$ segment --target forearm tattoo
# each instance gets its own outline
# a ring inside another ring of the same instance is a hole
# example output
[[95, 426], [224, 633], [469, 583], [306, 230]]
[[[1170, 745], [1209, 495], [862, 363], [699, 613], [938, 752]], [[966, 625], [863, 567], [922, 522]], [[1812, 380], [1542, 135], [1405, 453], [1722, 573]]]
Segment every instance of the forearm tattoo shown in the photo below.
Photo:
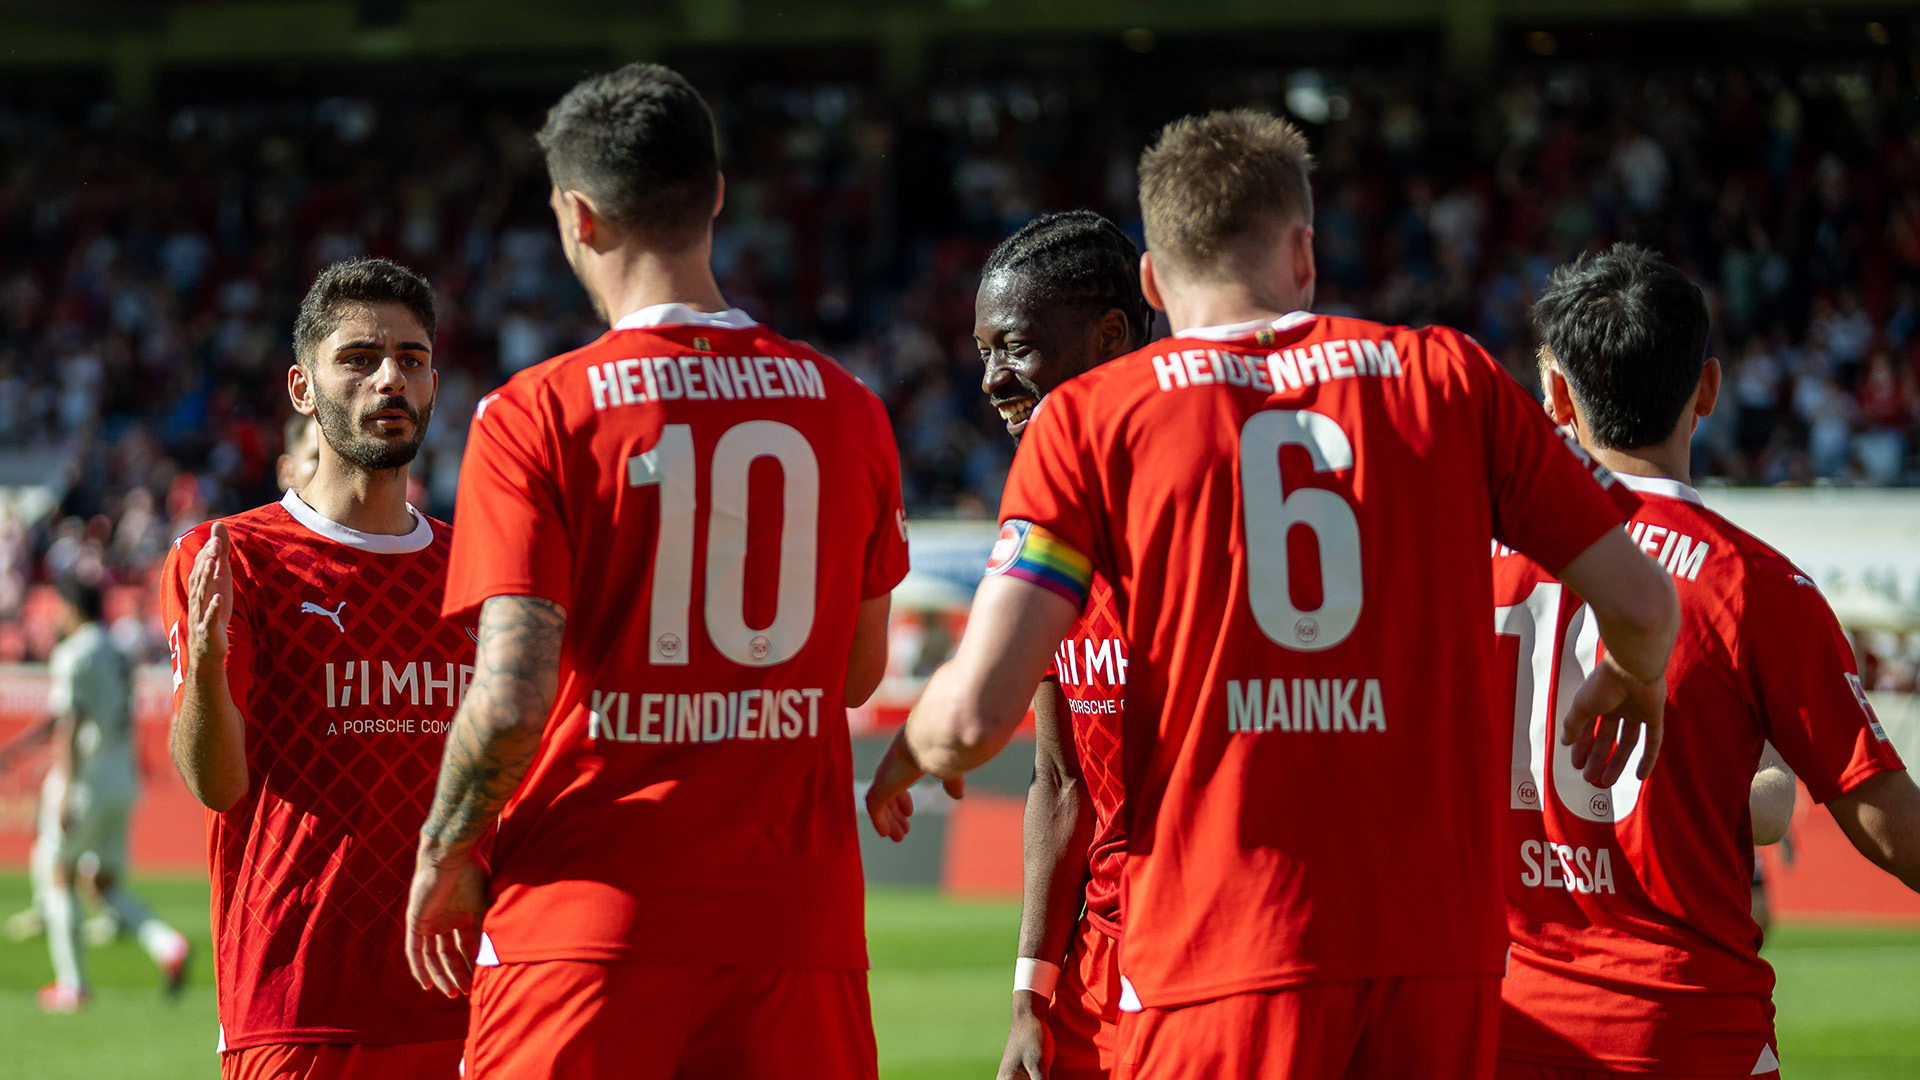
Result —
[[481, 609], [475, 674], [449, 732], [433, 804], [421, 831], [425, 841], [451, 854], [463, 853], [496, 816], [521, 782], [535, 757], [557, 688], [559, 658], [566, 619], [564, 610], [549, 601], [525, 596], [500, 596], [488, 599]]

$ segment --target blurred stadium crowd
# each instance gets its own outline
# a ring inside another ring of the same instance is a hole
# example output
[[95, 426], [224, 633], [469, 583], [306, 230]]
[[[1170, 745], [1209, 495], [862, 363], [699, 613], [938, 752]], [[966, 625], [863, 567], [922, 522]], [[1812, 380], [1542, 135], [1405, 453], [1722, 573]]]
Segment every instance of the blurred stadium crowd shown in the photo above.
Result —
[[[1920, 67], [1885, 60], [1808, 66], [1642, 69], [1541, 61], [1474, 88], [1375, 69], [1225, 72], [1170, 92], [1081, 74], [944, 80], [901, 101], [850, 80], [716, 87], [729, 186], [714, 256], [729, 297], [781, 330], [823, 347], [881, 393], [894, 415], [911, 513], [991, 516], [1013, 447], [982, 398], [970, 329], [977, 268], [997, 240], [1043, 210], [1093, 206], [1139, 235], [1132, 162], [1152, 129], [1179, 110], [1241, 103], [1287, 111], [1306, 123], [1318, 155], [1319, 309], [1413, 324], [1441, 321], [1470, 330], [1524, 382], [1533, 379], [1527, 307], [1548, 270], [1583, 250], [1627, 238], [1663, 249], [1709, 291], [1726, 378], [1721, 407], [1695, 440], [1699, 474], [1738, 484], [1913, 484], [1920, 358]], [[467, 420], [475, 400], [514, 372], [593, 338], [602, 330], [560, 256], [531, 139], [545, 102], [293, 96], [162, 110], [135, 123], [108, 108], [0, 108], [0, 453], [57, 446], [72, 465], [57, 512], [32, 522], [0, 506], [0, 661], [42, 657], [50, 644], [30, 586], [73, 572], [108, 582], [122, 641], [151, 659], [165, 654], [145, 588], [173, 536], [196, 522], [274, 498], [293, 309], [318, 268], [357, 252], [390, 255], [427, 273], [441, 294], [439, 415], [415, 468], [421, 506], [450, 516]]]

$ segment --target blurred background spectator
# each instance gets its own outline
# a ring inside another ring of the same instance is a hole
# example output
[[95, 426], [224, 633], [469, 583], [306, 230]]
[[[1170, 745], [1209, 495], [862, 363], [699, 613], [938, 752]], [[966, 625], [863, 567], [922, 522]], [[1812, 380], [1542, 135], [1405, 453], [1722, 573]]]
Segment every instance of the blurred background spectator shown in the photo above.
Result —
[[[832, 354], [883, 396], [895, 421], [912, 515], [992, 516], [1013, 448], [979, 392], [971, 306], [978, 266], [997, 241], [1040, 211], [1092, 206], [1140, 237], [1132, 165], [1158, 125], [1185, 111], [1243, 104], [1289, 114], [1307, 127], [1317, 154], [1318, 310], [1470, 330], [1522, 382], [1534, 382], [1528, 306], [1548, 271], [1581, 252], [1628, 239], [1663, 250], [1708, 291], [1727, 383], [1720, 410], [1696, 437], [1697, 474], [1728, 484], [1910, 484], [1920, 479], [1920, 63], [1884, 49], [1800, 62], [1639, 63], [1561, 59], [1537, 38], [1484, 82], [1453, 82], [1416, 58], [1288, 67], [1189, 50], [1001, 72], [959, 65], [905, 94], [861, 73], [766, 71], [749, 57], [699, 57], [679, 65], [711, 95], [722, 128], [728, 189], [713, 254], [727, 296], [763, 320]], [[532, 132], [571, 72], [550, 91], [419, 90], [389, 81], [325, 92], [199, 79], [137, 117], [87, 98], [0, 105], [0, 454], [41, 455], [58, 506], [42, 512], [0, 500], [0, 660], [41, 657], [51, 643], [31, 629], [32, 586], [69, 572], [107, 583], [117, 634], [150, 658], [165, 652], [148, 585], [173, 536], [196, 522], [277, 497], [291, 319], [309, 280], [326, 263], [361, 252], [388, 255], [427, 273], [440, 293], [440, 405], [415, 471], [423, 510], [451, 517], [467, 420], [477, 399], [514, 373], [602, 332], [559, 254]]]

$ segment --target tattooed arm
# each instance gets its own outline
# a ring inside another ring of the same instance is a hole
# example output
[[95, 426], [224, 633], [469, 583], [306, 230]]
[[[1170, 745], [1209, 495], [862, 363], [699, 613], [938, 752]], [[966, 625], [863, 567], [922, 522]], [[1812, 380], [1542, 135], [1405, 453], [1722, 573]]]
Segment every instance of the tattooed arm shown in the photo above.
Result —
[[546, 600], [524, 596], [499, 596], [488, 599], [481, 609], [475, 674], [449, 731], [433, 804], [423, 825], [408, 907], [407, 960], [421, 986], [455, 996], [470, 988], [481, 918], [487, 903], [486, 869], [475, 860], [472, 846], [520, 784], [535, 757], [556, 691], [565, 610]]

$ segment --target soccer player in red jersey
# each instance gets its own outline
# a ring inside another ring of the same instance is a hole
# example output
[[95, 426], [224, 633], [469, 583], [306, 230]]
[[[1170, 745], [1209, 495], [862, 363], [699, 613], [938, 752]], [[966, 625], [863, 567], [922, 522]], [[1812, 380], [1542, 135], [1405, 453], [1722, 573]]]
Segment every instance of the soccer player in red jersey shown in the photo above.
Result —
[[337, 263], [320, 275], [299, 309], [288, 385], [295, 409], [319, 421], [319, 462], [310, 479], [278, 503], [197, 527], [177, 541], [165, 567], [165, 614], [175, 669], [174, 759], [188, 787], [212, 812], [208, 829], [223, 1077], [454, 1077], [466, 1027], [466, 1009], [415, 985], [405, 964], [403, 916], [409, 853], [425, 815], [446, 731], [473, 669], [470, 631], [439, 615], [452, 530], [405, 503], [407, 472], [432, 414], [437, 378], [431, 363], [436, 301], [425, 279], [383, 259]]
[[[773, 333], [724, 301], [708, 264], [721, 190], [712, 117], [694, 88], [668, 68], [636, 64], [579, 83], [551, 111], [541, 132], [563, 249], [611, 330], [598, 341], [529, 369], [479, 404], [461, 476], [460, 520], [445, 606], [450, 614], [480, 610], [480, 644], [474, 691], [451, 732], [433, 810], [423, 828], [410, 906], [410, 958], [419, 977], [449, 993], [472, 990], [468, 1077], [875, 1077], [861, 883], [846, 706], [870, 695], [885, 667], [888, 597], [908, 568], [895, 441], [880, 400], [828, 358]], [[499, 812], [492, 875], [472, 860], [472, 838]], [[465, 961], [484, 909], [476, 974]]]
[[[1060, 647], [1033, 700], [1036, 736], [1035, 774], [1026, 803], [1023, 852], [1026, 882], [1009, 1038], [999, 1075], [1003, 1079], [1105, 1080], [1115, 1064], [1119, 988], [1120, 872], [1126, 850], [1121, 805], [1119, 734], [1127, 667], [1126, 646], [1110, 586], [1096, 574], [1085, 610]], [[1002, 243], [983, 266], [974, 334], [985, 368], [982, 386], [1017, 441], [1039, 401], [1062, 382], [1147, 343], [1153, 315], [1140, 291], [1137, 247], [1115, 225], [1090, 210], [1040, 216]], [[913, 770], [913, 761], [897, 739], [881, 768]]]
[[1680, 597], [1681, 627], [1667, 672], [1667, 715], [1675, 719], [1658, 770], [1643, 780], [1631, 772], [1609, 791], [1595, 788], [1545, 736], [1546, 717], [1595, 663], [1594, 623], [1582, 591], [1517, 552], [1495, 552], [1495, 627], [1509, 653], [1503, 683], [1514, 688], [1512, 718], [1509, 841], [1501, 860], [1513, 946], [1503, 994], [1499, 1076], [1513, 1080], [1582, 1080], [1603, 1076], [1745, 1077], [1779, 1075], [1773, 1040], [1772, 969], [1758, 954], [1761, 935], [1748, 906], [1753, 857], [1749, 786], [1768, 740], [1866, 857], [1920, 891], [1920, 794], [1867, 704], [1849, 644], [1813, 582], [1777, 552], [1704, 506], [1689, 482], [1689, 443], [1698, 419], [1712, 411], [1720, 384], [1719, 364], [1705, 357], [1709, 313], [1700, 292], [1682, 273], [1645, 250], [1623, 245], [1556, 271], [1535, 307], [1549, 410], [1642, 501], [1629, 526], [1634, 542], [1672, 577]]
[[1532, 554], [1589, 593], [1609, 654], [1574, 700], [1561, 731], [1597, 780], [1609, 781], [1641, 734], [1659, 740], [1662, 671], [1676, 621], [1672, 587], [1626, 535], [1608, 475], [1576, 457], [1521, 389], [1468, 337], [1441, 327], [1413, 330], [1309, 313], [1314, 276], [1306, 141], [1285, 121], [1244, 110], [1176, 121], [1143, 156], [1139, 173], [1149, 249], [1140, 266], [1146, 297], [1167, 313], [1174, 335], [1058, 387], [1028, 425], [1001, 507], [1014, 529], [979, 592], [957, 657], [935, 674], [905, 731], [918, 764], [944, 778], [976, 766], [1003, 746], [1096, 571], [1111, 581], [1131, 651], [1122, 747], [1129, 828], [1123, 892], [1121, 1074], [1140, 1077], [1482, 1077], [1492, 1070], [1505, 939], [1497, 873], [1503, 731], [1485, 721], [1493, 674], [1489, 534]]

